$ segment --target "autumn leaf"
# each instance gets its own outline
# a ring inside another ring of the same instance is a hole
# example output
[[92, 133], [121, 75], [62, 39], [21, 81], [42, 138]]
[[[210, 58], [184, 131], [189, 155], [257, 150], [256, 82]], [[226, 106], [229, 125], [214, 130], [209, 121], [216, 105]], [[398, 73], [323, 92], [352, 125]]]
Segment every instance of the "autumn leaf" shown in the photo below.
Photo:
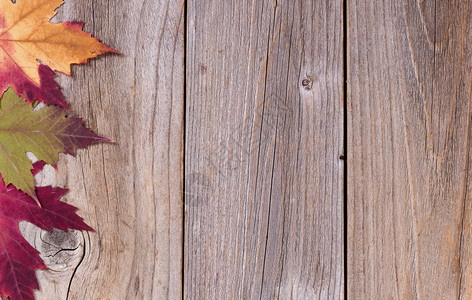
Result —
[[0, 0], [0, 93], [4, 92], [10, 86], [14, 88], [18, 94], [31, 103], [35, 100], [64, 107], [67, 106], [57, 84], [53, 78], [55, 74], [51, 69], [70, 75], [70, 64], [86, 63], [88, 59], [107, 52], [118, 52], [101, 43], [90, 35], [82, 30], [83, 23], [73, 23], [67, 22], [56, 24], [48, 22], [55, 14], [55, 9], [63, 4], [63, 0], [18, 0], [16, 4], [9, 0]]
[[59, 153], [75, 154], [78, 148], [83, 148], [92, 143], [110, 140], [98, 136], [82, 124], [82, 119], [74, 117], [66, 117], [64, 109], [54, 106], [47, 106], [36, 111], [23, 99], [17, 95], [13, 89], [9, 88], [0, 100], [0, 172], [6, 184], [13, 184], [19, 189], [36, 199], [34, 188], [34, 179], [31, 173], [32, 165], [26, 154], [27, 151], [32, 153], [40, 160], [52, 165], [56, 165]]
[[0, 176], [0, 296], [4, 299], [8, 297], [13, 300], [19, 300], [34, 299], [33, 289], [39, 289], [34, 270], [46, 268], [37, 250], [32, 247], [21, 235], [18, 225], [19, 221], [28, 221], [44, 230], [51, 231], [54, 227], [65, 231], [72, 229], [94, 231], [91, 227], [87, 226], [79, 216], [74, 212], [78, 209], [59, 200], [68, 190], [49, 187], [37, 187], [36, 191], [41, 207], [32, 198], [17, 189], [12, 185], [6, 186]]

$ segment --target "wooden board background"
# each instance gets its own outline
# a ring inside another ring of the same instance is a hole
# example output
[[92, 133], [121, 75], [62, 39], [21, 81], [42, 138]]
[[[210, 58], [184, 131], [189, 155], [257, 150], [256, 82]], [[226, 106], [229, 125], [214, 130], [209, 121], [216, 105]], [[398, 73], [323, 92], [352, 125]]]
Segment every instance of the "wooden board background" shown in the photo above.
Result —
[[31, 226], [24, 226], [23, 231], [33, 245], [41, 251], [49, 270], [39, 272], [41, 291], [36, 293], [37, 299], [177, 299], [182, 297], [183, 202], [182, 197], [183, 182], [184, 54], [185, 1], [143, 1], [133, 0], [114, 2], [102, 0], [66, 0], [55, 20], [79, 20], [85, 22], [85, 29], [111, 46], [121, 51], [122, 55], [108, 55], [92, 61], [87, 66], [74, 66], [72, 77], [60, 76], [60, 83], [75, 114], [85, 117], [86, 124], [99, 134], [109, 137], [117, 143], [96, 145], [79, 152], [76, 159], [69, 157], [61, 159], [57, 175], [52, 169], [38, 179], [42, 184], [53, 183], [72, 189], [65, 200], [80, 208], [80, 213], [97, 232], [93, 233], [71, 232], [67, 234], [60, 232], [41, 232]]
[[20, 228], [30, 242], [40, 251], [50, 270], [38, 272], [41, 288], [36, 294], [38, 299], [231, 299], [452, 299], [472, 298], [472, 226], [469, 166], [471, 151], [472, 1], [320, 0], [253, 0], [227, 1], [209, 0], [147, 1], [67, 0], [55, 20], [84, 20], [88, 31], [123, 53], [94, 60], [87, 66], [74, 66], [72, 78], [58, 77], [75, 113], [82, 116], [92, 129], [115, 140], [116, 144], [97, 145], [79, 153], [77, 158], [63, 157], [57, 172], [50, 167], [37, 177], [38, 184], [53, 184], [72, 188], [65, 200], [81, 208], [80, 213], [98, 232], [44, 232], [24, 222]]
[[399, 1], [393, 0], [377, 1], [349, 0], [348, 5], [349, 28], [348, 33], [348, 134], [348, 245], [348, 299], [468, 299], [472, 298], [471, 200], [470, 187], [471, 129], [472, 1]]
[[339, 158], [343, 153], [343, 17], [341, 1], [262, 1], [258, 0], [226, 1], [212, 0], [204, 1], [190, 0], [188, 4], [186, 71], [187, 85], [186, 96], [185, 213], [184, 290], [186, 299], [217, 299], [223, 296], [227, 299], [337, 299], [343, 297], [343, 161]]
[[84, 20], [86, 30], [123, 53], [92, 60], [88, 66], [74, 66], [72, 79], [61, 75], [59, 80], [76, 114], [84, 116], [87, 124], [98, 133], [114, 139], [115, 144], [97, 145], [79, 153], [76, 159], [69, 157], [62, 159], [57, 172], [50, 167], [37, 177], [38, 184], [67, 186], [72, 190], [65, 200], [79, 207], [80, 213], [98, 232], [43, 232], [31, 225], [21, 224], [23, 233], [42, 254], [50, 270], [38, 272], [41, 288], [35, 295], [39, 299], [214, 299], [223, 295], [227, 298], [342, 298], [344, 293], [343, 198], [343, 68], [343, 10], [341, 1], [299, 1], [294, 5], [287, 1], [129, 1], [110, 4], [108, 0], [67, 0], [55, 20]]

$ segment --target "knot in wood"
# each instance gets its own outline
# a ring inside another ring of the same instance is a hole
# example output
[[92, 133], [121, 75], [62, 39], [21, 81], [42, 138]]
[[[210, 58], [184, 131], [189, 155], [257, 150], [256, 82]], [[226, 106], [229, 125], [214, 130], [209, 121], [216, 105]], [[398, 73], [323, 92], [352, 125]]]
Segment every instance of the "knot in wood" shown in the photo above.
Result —
[[310, 78], [304, 78], [301, 83], [302, 85], [306, 90], [310, 90], [312, 88], [313, 82]]
[[40, 241], [36, 242], [36, 248], [41, 252], [43, 260], [48, 268], [57, 271], [65, 271], [76, 268], [83, 254], [83, 247], [80, 245], [84, 243], [83, 236], [80, 231], [71, 230], [67, 231], [58, 230], [54, 228], [51, 232], [43, 231], [38, 232]]

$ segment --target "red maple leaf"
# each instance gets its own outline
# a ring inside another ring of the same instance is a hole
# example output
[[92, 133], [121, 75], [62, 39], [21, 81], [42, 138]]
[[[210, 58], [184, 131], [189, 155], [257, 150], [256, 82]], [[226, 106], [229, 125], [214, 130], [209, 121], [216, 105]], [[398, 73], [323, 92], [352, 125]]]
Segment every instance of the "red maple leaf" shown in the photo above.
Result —
[[[34, 299], [33, 290], [39, 288], [35, 275], [35, 270], [47, 268], [36, 250], [21, 235], [18, 225], [19, 221], [28, 221], [44, 230], [51, 231], [54, 227], [65, 231], [72, 229], [93, 231], [93, 229], [84, 223], [82, 218], [76, 214], [76, 208], [59, 200], [68, 190], [50, 187], [37, 187], [36, 191], [41, 207], [29, 196], [18, 190], [12, 185], [5, 186], [3, 179], [0, 178], [0, 296], [4, 298], [9, 296], [11, 300], [19, 300]], [[45, 165], [40, 162], [35, 165], [34, 174]]]

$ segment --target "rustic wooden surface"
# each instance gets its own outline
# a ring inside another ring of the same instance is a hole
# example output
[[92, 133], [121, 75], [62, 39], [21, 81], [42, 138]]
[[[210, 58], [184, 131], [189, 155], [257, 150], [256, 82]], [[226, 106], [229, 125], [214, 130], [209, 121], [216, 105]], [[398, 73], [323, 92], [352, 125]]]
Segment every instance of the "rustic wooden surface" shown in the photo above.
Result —
[[348, 299], [472, 299], [472, 243], [470, 177], [471, 135], [472, 1], [402, 1], [350, 0], [348, 4], [348, 107], [348, 221]]
[[184, 298], [189, 299], [217, 299], [223, 295], [227, 299], [287, 299], [342, 298], [344, 294], [343, 281], [343, 161], [339, 158], [343, 153], [343, 24], [342, 1], [273, 1], [245, 0], [241, 1], [189, 0], [188, 4], [186, 68], [187, 72], [185, 187]]
[[109, 55], [91, 61], [89, 65], [73, 67], [72, 79], [62, 75], [59, 80], [75, 114], [85, 117], [86, 124], [100, 134], [113, 139], [117, 143], [96, 145], [78, 153], [77, 158], [68, 157], [60, 161], [58, 173], [50, 169], [38, 177], [40, 184], [52, 183], [71, 188], [66, 200], [79, 208], [86, 222], [96, 229], [96, 233], [71, 232], [66, 234], [57, 230], [51, 233], [38, 231], [34, 226], [22, 224], [23, 232], [31, 243], [41, 251], [49, 270], [38, 272], [41, 289], [36, 295], [37, 299], [177, 299], [182, 297], [183, 152], [184, 82], [184, 1], [143, 1], [133, 0], [113, 2], [102, 0], [68, 0], [60, 9], [56, 20], [78, 20], [86, 22], [85, 29], [111, 46], [121, 51], [122, 55]]
[[[472, 214], [468, 169], [471, 152], [472, 0], [431, 1], [347, 0], [347, 64], [343, 63], [343, 1], [302, 0], [298, 1], [262, 0], [220, 1], [216, 0], [142, 1], [133, 0], [110, 4], [104, 0], [68, 0], [57, 19], [82, 20], [93, 34], [124, 53], [94, 60], [87, 66], [74, 67], [73, 78], [59, 77], [76, 114], [81, 115], [94, 130], [115, 140], [116, 144], [92, 146], [76, 158], [63, 158], [57, 172], [50, 168], [37, 177], [39, 183], [66, 186], [72, 190], [65, 200], [81, 208], [80, 213], [98, 233], [41, 232], [31, 225], [21, 223], [22, 231], [42, 255], [50, 269], [39, 273], [41, 288], [37, 299], [212, 299], [223, 297], [230, 299], [314, 299], [318, 298], [381, 299], [472, 299]], [[344, 270], [343, 161], [343, 127], [347, 126], [347, 269]], [[347, 95], [347, 124], [343, 124], [343, 95]], [[343, 92], [343, 66], [347, 68], [348, 89]], [[348, 272], [347, 296], [344, 292], [344, 272]]]

